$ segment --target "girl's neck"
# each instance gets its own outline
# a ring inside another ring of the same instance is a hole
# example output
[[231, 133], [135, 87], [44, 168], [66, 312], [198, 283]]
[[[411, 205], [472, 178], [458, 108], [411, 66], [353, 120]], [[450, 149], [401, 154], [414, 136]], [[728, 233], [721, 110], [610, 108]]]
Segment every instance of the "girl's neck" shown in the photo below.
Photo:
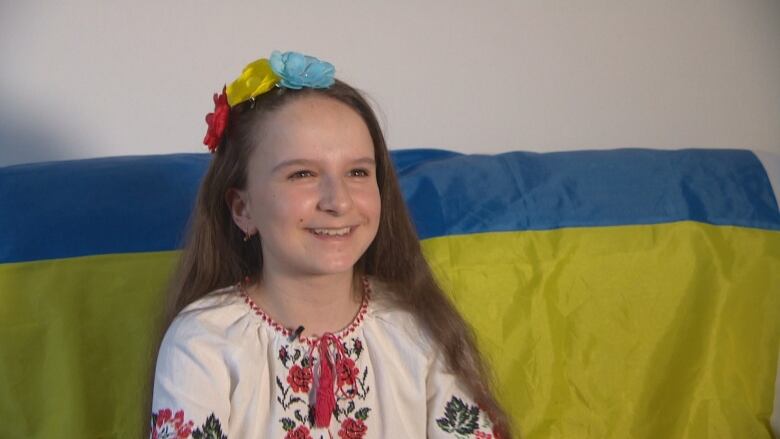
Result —
[[361, 294], [355, 294], [353, 276], [351, 272], [336, 275], [295, 277], [263, 273], [262, 281], [249, 288], [247, 292], [258, 305], [276, 321], [293, 331], [300, 326], [304, 327], [302, 336], [319, 336], [326, 332], [334, 333], [348, 326], [352, 321], [359, 310], [361, 302]]

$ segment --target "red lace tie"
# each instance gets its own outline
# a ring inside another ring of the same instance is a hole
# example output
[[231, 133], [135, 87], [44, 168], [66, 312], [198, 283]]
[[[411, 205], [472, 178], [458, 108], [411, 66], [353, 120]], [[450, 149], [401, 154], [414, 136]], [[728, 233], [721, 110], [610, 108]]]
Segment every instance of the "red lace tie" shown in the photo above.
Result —
[[331, 347], [335, 347], [338, 355], [342, 358], [346, 357], [346, 353], [340, 339], [331, 333], [325, 333], [314, 342], [310, 349], [309, 354], [310, 358], [313, 350], [316, 346], [319, 352], [319, 381], [316, 393], [315, 418], [315, 426], [319, 428], [325, 428], [329, 426], [334, 408], [336, 407], [336, 402], [334, 386], [335, 363], [330, 354]]

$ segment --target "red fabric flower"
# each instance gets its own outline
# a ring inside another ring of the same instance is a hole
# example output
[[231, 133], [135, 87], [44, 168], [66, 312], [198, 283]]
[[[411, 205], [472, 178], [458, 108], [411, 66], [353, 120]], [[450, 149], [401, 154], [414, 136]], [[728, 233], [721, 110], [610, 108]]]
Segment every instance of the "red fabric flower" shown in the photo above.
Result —
[[298, 365], [294, 365], [290, 368], [287, 380], [287, 382], [291, 385], [294, 392], [308, 392], [312, 381], [312, 372], [311, 368], [303, 368]]
[[343, 384], [354, 385], [359, 372], [353, 360], [345, 357], [340, 359], [336, 362], [337, 384], [340, 388]]
[[170, 409], [161, 409], [157, 414], [155, 425], [152, 434], [152, 439], [165, 438], [173, 437], [177, 439], [185, 439], [189, 438], [194, 424], [192, 420], [184, 422], [184, 414], [183, 410], [179, 410], [174, 415]]
[[230, 110], [225, 93], [226, 89], [224, 86], [221, 94], [214, 94], [215, 109], [213, 113], [209, 113], [206, 117], [206, 122], [208, 126], [207, 132], [203, 142], [213, 154], [216, 151], [221, 142], [225, 130], [227, 126]]
[[362, 420], [356, 419], [348, 418], [342, 422], [341, 427], [338, 434], [342, 439], [362, 439], [365, 434], [366, 434], [367, 428]]
[[289, 430], [286, 435], [284, 439], [312, 439], [309, 429], [305, 426], [300, 426], [293, 430]]

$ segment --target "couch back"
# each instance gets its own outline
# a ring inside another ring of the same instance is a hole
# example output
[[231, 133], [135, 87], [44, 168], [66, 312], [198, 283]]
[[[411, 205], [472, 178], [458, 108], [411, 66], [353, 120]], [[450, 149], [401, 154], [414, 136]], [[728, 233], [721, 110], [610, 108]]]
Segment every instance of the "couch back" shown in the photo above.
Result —
[[[780, 342], [780, 211], [764, 165], [752, 152], [736, 150], [626, 150], [466, 155], [440, 150], [406, 150], [392, 152], [403, 190], [428, 259], [438, 278], [477, 333], [479, 343], [495, 370], [498, 393], [525, 438], [647, 438], [769, 437]], [[0, 420], [5, 438], [134, 438], [140, 435], [165, 284], [176, 259], [197, 188], [211, 157], [204, 154], [124, 157], [0, 167]]]

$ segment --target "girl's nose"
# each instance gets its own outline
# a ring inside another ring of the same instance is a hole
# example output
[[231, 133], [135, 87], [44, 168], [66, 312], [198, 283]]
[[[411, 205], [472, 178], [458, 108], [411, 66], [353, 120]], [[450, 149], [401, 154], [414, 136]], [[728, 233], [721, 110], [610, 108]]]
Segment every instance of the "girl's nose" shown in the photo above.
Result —
[[320, 198], [318, 204], [318, 209], [334, 215], [341, 215], [348, 211], [352, 206], [352, 198], [349, 189], [343, 179], [327, 177], [321, 179], [320, 186]]

